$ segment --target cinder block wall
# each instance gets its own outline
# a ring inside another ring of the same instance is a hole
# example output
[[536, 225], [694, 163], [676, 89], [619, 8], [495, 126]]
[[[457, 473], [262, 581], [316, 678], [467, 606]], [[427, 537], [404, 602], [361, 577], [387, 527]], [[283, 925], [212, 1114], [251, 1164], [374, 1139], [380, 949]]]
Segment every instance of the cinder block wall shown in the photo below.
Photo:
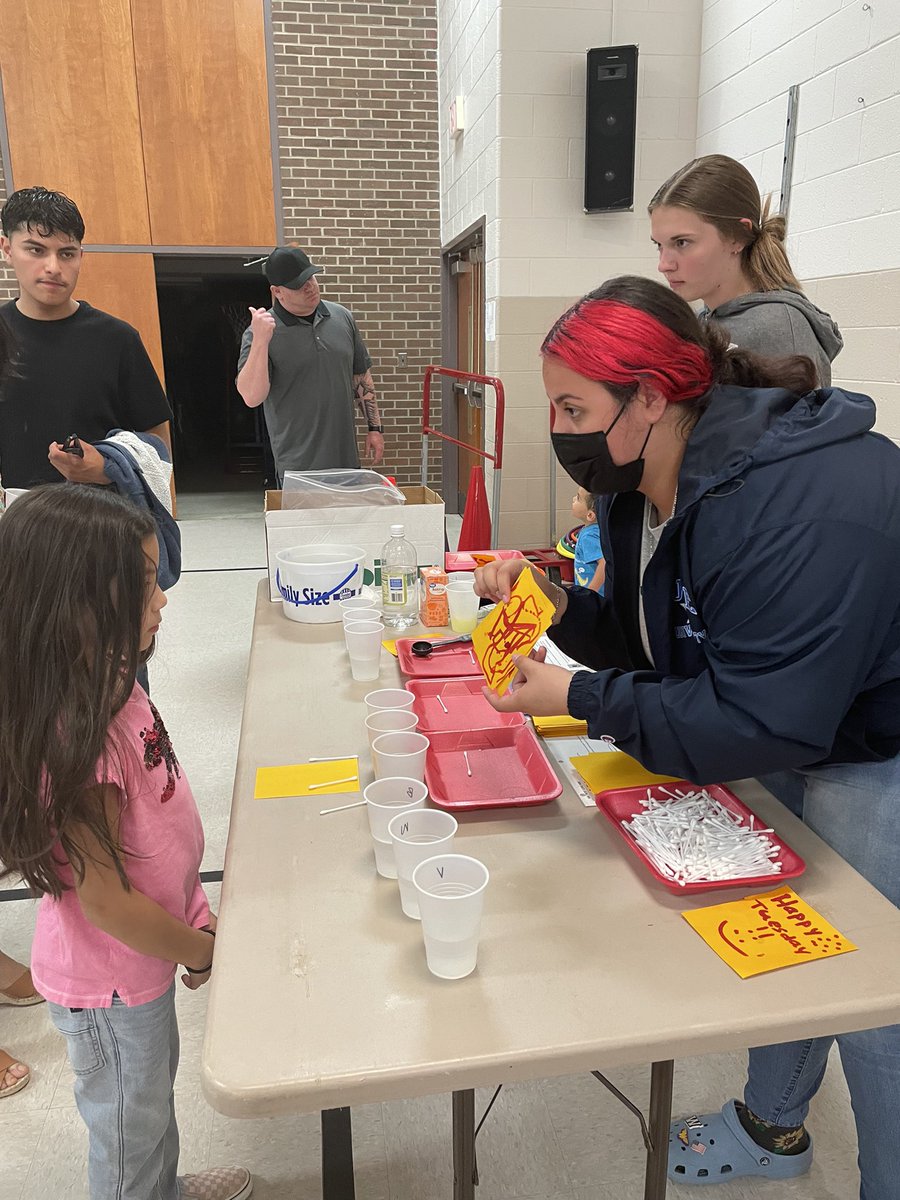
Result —
[[900, 442], [900, 93], [900, 5], [827, 0], [704, 0], [697, 153], [727, 153], [744, 161], [764, 190], [779, 196], [788, 88], [800, 84], [788, 247], [794, 269], [813, 300], [832, 313], [844, 332], [845, 348], [834, 365], [834, 383], [871, 394], [878, 404], [878, 430]]

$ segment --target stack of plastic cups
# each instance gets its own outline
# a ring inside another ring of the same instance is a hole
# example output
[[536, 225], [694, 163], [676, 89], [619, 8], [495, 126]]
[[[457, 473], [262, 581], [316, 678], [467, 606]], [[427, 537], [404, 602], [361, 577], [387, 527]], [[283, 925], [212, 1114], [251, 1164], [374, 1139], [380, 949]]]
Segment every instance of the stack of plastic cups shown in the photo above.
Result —
[[366, 802], [377, 873], [386, 878], [398, 878], [394, 861], [393, 846], [388, 830], [389, 821], [398, 813], [422, 808], [427, 798], [427, 789], [421, 780], [395, 777], [377, 780], [365, 788], [363, 794]]
[[344, 629], [345, 642], [350, 660], [352, 676], [355, 681], [371, 682], [379, 677], [382, 648], [385, 626], [379, 621], [346, 622]]

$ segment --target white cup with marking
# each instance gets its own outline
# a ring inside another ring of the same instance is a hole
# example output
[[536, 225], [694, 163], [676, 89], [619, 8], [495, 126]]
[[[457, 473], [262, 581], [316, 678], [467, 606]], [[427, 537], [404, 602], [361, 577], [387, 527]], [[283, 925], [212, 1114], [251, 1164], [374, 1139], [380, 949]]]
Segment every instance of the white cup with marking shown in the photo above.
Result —
[[404, 811], [391, 818], [388, 824], [388, 830], [393, 846], [402, 909], [404, 914], [414, 919], [420, 919], [418, 895], [412, 883], [412, 873], [419, 863], [430, 857], [451, 852], [458, 824], [451, 814], [442, 810], [422, 808]]
[[363, 791], [372, 838], [377, 872], [385, 878], [398, 878], [393, 853], [393, 846], [388, 830], [388, 825], [392, 817], [404, 811], [422, 808], [427, 798], [427, 789], [421, 781], [410, 778], [385, 778], [368, 785]]
[[487, 867], [477, 859], [457, 854], [442, 854], [424, 860], [413, 870], [412, 881], [417, 894], [428, 968], [434, 976], [444, 979], [459, 979], [471, 974], [476, 967], [484, 894], [490, 877]]

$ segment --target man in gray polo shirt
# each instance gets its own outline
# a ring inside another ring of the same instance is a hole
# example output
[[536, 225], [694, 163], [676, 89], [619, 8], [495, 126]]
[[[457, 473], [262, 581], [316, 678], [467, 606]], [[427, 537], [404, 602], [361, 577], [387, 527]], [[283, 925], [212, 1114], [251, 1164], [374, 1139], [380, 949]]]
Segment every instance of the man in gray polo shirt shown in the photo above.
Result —
[[366, 453], [374, 466], [383, 460], [384, 438], [371, 372], [371, 360], [351, 312], [337, 303], [322, 300], [316, 277], [324, 268], [312, 264], [306, 254], [294, 247], [277, 247], [264, 266], [273, 299], [272, 309], [250, 309], [251, 323], [243, 336], [238, 364], [237, 389], [249, 408], [263, 404], [280, 486], [285, 472], [360, 467], [354, 414], [357, 405], [367, 424]]

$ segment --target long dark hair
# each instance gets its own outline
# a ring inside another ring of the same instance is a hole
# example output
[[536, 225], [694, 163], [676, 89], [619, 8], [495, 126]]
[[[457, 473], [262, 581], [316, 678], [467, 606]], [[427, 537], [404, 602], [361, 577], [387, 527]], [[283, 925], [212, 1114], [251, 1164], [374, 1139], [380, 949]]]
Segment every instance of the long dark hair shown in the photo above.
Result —
[[670, 403], [678, 403], [687, 423], [693, 425], [708, 405], [714, 385], [734, 385], [750, 388], [783, 388], [803, 395], [816, 387], [817, 373], [812, 360], [802, 355], [766, 359], [740, 347], [731, 347], [726, 333], [714, 322], [702, 324], [687, 303], [664, 285], [640, 276], [619, 276], [608, 281], [578, 301], [559, 318], [542, 343], [541, 355], [558, 358], [578, 374], [603, 384], [620, 403], [630, 403], [642, 383], [650, 383], [659, 389]]
[[73, 832], [80, 825], [113, 862], [127, 887], [121, 849], [105, 813], [98, 784], [104, 763], [121, 764], [128, 748], [117, 744], [113, 723], [132, 691], [139, 662], [150, 656], [140, 651], [142, 621], [147, 599], [147, 559], [141, 543], [156, 532], [151, 517], [107, 488], [64, 483], [36, 488], [15, 502], [0, 520], [0, 860], [2, 875], [19, 874], [35, 890], [59, 897], [63, 890], [55, 849], [57, 844], [80, 879], [88, 856]]

